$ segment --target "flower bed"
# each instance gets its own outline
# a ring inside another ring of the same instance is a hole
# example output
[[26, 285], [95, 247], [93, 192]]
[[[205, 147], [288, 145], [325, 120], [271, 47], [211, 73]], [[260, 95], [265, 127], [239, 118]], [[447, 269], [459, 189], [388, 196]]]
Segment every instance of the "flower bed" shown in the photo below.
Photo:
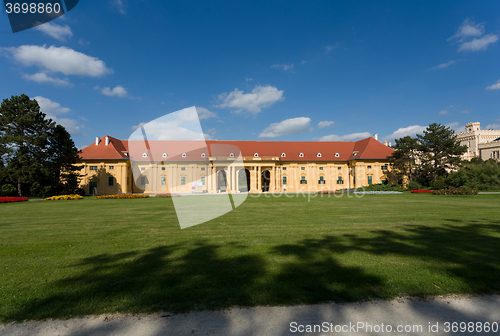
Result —
[[434, 191], [432, 190], [412, 190], [411, 193], [431, 193]]
[[162, 194], [158, 194], [154, 197], [166, 197], [164, 198], [172, 197], [176, 197], [180, 196], [179, 194], [169, 193], [164, 193]]
[[120, 194], [116, 195], [105, 195], [95, 196], [95, 199], [120, 199], [139, 198], [148, 198], [149, 196], [150, 195], [140, 194]]
[[79, 195], [73, 194], [69, 195], [64, 195], [54, 196], [46, 198], [44, 199], [47, 200], [74, 200], [83, 199], [83, 197]]
[[19, 202], [28, 201], [28, 198], [22, 197], [0, 197], [0, 203], [4, 203]]
[[438, 190], [434, 190], [433, 193], [435, 195], [452, 195], [456, 196], [469, 195], [476, 195], [478, 194], [477, 190], [461, 187], [463, 188], [447, 188]]

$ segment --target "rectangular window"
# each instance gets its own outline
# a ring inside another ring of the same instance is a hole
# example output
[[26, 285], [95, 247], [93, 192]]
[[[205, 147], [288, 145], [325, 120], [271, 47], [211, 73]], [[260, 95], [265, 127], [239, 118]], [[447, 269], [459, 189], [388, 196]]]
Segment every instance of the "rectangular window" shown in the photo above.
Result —
[[344, 183], [341, 176], [338, 176], [337, 183], [338, 184], [343, 184]]
[[283, 170], [287, 170], [287, 167], [283, 167]]
[[339, 166], [338, 169], [339, 170], [341, 170], [343, 168]]
[[185, 169], [185, 167], [181, 167], [181, 170], [184, 171]]
[[403, 184], [403, 176], [402, 175], [398, 175], [398, 184]]
[[372, 183], [372, 176], [368, 176], [368, 184], [371, 185]]
[[144, 171], [145, 169], [145, 167], [141, 167], [141, 171]]
[[167, 168], [163, 167], [161, 169], [162, 171], [166, 171], [164, 170]]
[[185, 185], [186, 183], [186, 177], [181, 177], [181, 185]]
[[300, 184], [307, 184], [307, 179], [306, 181], [305, 176], [301, 176]]
[[205, 169], [205, 167], [202, 167], [201, 170], [204, 171]]
[[387, 185], [388, 183], [388, 181], [387, 180], [383, 180], [382, 183], [383, 185]]
[[323, 167], [319, 167], [319, 170], [323, 170]]
[[305, 170], [305, 167], [301, 167], [301, 170]]
[[109, 170], [113, 170], [114, 168], [114, 166], [109, 166], [108, 168]]
[[318, 183], [319, 184], [325, 184], [326, 183], [323, 176], [320, 176]]
[[388, 170], [388, 165], [386, 164], [387, 165], [382, 165], [381, 168], [383, 170]]
[[373, 166], [369, 165], [368, 164], [367, 169], [371, 169], [372, 167]]
[[97, 170], [97, 166], [89, 166], [89, 170], [93, 171], [92, 170], [98, 171]]
[[203, 185], [205, 185], [205, 177], [201, 177], [202, 186]]
[[127, 177], [127, 185], [129, 185], [129, 177]]
[[145, 176], [141, 176], [141, 185], [145, 185], [146, 183], [146, 177]]
[[287, 183], [287, 178], [285, 175], [283, 178], [283, 185], [286, 185]]
[[114, 182], [114, 177], [110, 176], [108, 179], [108, 184], [109, 186], [113, 186]]
[[165, 185], [166, 181], [165, 177], [163, 175], [161, 178], [161, 185]]

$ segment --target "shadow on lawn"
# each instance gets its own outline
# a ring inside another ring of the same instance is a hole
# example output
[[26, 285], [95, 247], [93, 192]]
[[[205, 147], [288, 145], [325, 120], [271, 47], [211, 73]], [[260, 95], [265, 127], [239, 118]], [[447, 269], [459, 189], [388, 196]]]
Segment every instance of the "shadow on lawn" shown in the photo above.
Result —
[[[435, 272], [445, 272], [461, 279], [470, 287], [472, 292], [491, 293], [500, 290], [500, 221], [476, 223], [460, 222], [439, 227], [430, 227], [415, 225], [404, 226], [402, 231], [373, 231], [372, 237], [360, 237], [356, 235], [326, 236], [320, 239], [305, 239], [296, 244], [277, 246], [268, 253], [281, 256], [282, 264], [267, 265], [265, 256], [245, 252], [247, 246], [235, 246], [240, 255], [228, 256], [221, 252], [223, 246], [202, 241], [195, 243], [189, 242], [185, 245], [160, 246], [146, 251], [115, 254], [97, 255], [72, 266], [79, 270], [77, 275], [48, 285], [46, 293], [54, 293], [46, 297], [36, 298], [20, 303], [17, 310], [6, 316], [6, 320], [17, 320], [65, 317], [116, 312], [153, 312], [161, 310], [175, 312], [203, 309], [216, 309], [234, 306], [281, 305], [335, 301], [340, 302], [361, 300], [371, 298], [387, 298], [394, 294], [387, 287], [386, 279], [366, 273], [362, 267], [348, 267], [341, 264], [343, 254], [352, 251], [360, 251], [375, 255], [388, 255], [416, 257], [420, 260], [431, 260]], [[408, 293], [402, 292], [397, 295], [420, 295], [429, 293]]]

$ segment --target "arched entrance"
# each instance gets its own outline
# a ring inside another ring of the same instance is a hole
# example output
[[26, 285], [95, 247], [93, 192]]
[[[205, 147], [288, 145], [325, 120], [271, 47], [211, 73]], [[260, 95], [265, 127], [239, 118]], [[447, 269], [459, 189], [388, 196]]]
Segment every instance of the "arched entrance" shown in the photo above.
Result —
[[238, 190], [241, 192], [248, 192], [250, 189], [250, 171], [247, 169], [240, 169], [238, 173]]
[[222, 170], [218, 172], [217, 181], [217, 188], [219, 192], [226, 192], [227, 190], [227, 176], [225, 170]]
[[271, 175], [270, 171], [266, 169], [262, 173], [262, 192], [270, 191], [269, 190], [269, 188], [271, 179]]

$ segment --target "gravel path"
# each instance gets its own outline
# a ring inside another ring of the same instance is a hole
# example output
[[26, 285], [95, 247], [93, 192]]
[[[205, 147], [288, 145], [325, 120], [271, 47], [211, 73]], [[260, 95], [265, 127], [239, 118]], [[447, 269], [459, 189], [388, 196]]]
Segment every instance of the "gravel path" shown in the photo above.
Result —
[[[224, 336], [229, 335], [255, 336], [278, 335], [464, 335], [500, 335], [500, 295], [489, 296], [463, 296], [439, 297], [428, 300], [415, 300], [402, 298], [391, 301], [374, 301], [359, 303], [310, 305], [287, 307], [269, 307], [237, 308], [221, 311], [206, 311], [177, 314], [166, 313], [149, 315], [112, 315], [60, 320], [33, 321], [0, 325], [0, 336], [111, 336], [214, 335]], [[465, 332], [461, 332], [460, 322], [475, 322], [474, 326], [467, 324]], [[455, 325], [457, 332], [452, 332]], [[489, 327], [489, 332], [483, 331]], [[478, 331], [480, 325], [482, 332]]]

